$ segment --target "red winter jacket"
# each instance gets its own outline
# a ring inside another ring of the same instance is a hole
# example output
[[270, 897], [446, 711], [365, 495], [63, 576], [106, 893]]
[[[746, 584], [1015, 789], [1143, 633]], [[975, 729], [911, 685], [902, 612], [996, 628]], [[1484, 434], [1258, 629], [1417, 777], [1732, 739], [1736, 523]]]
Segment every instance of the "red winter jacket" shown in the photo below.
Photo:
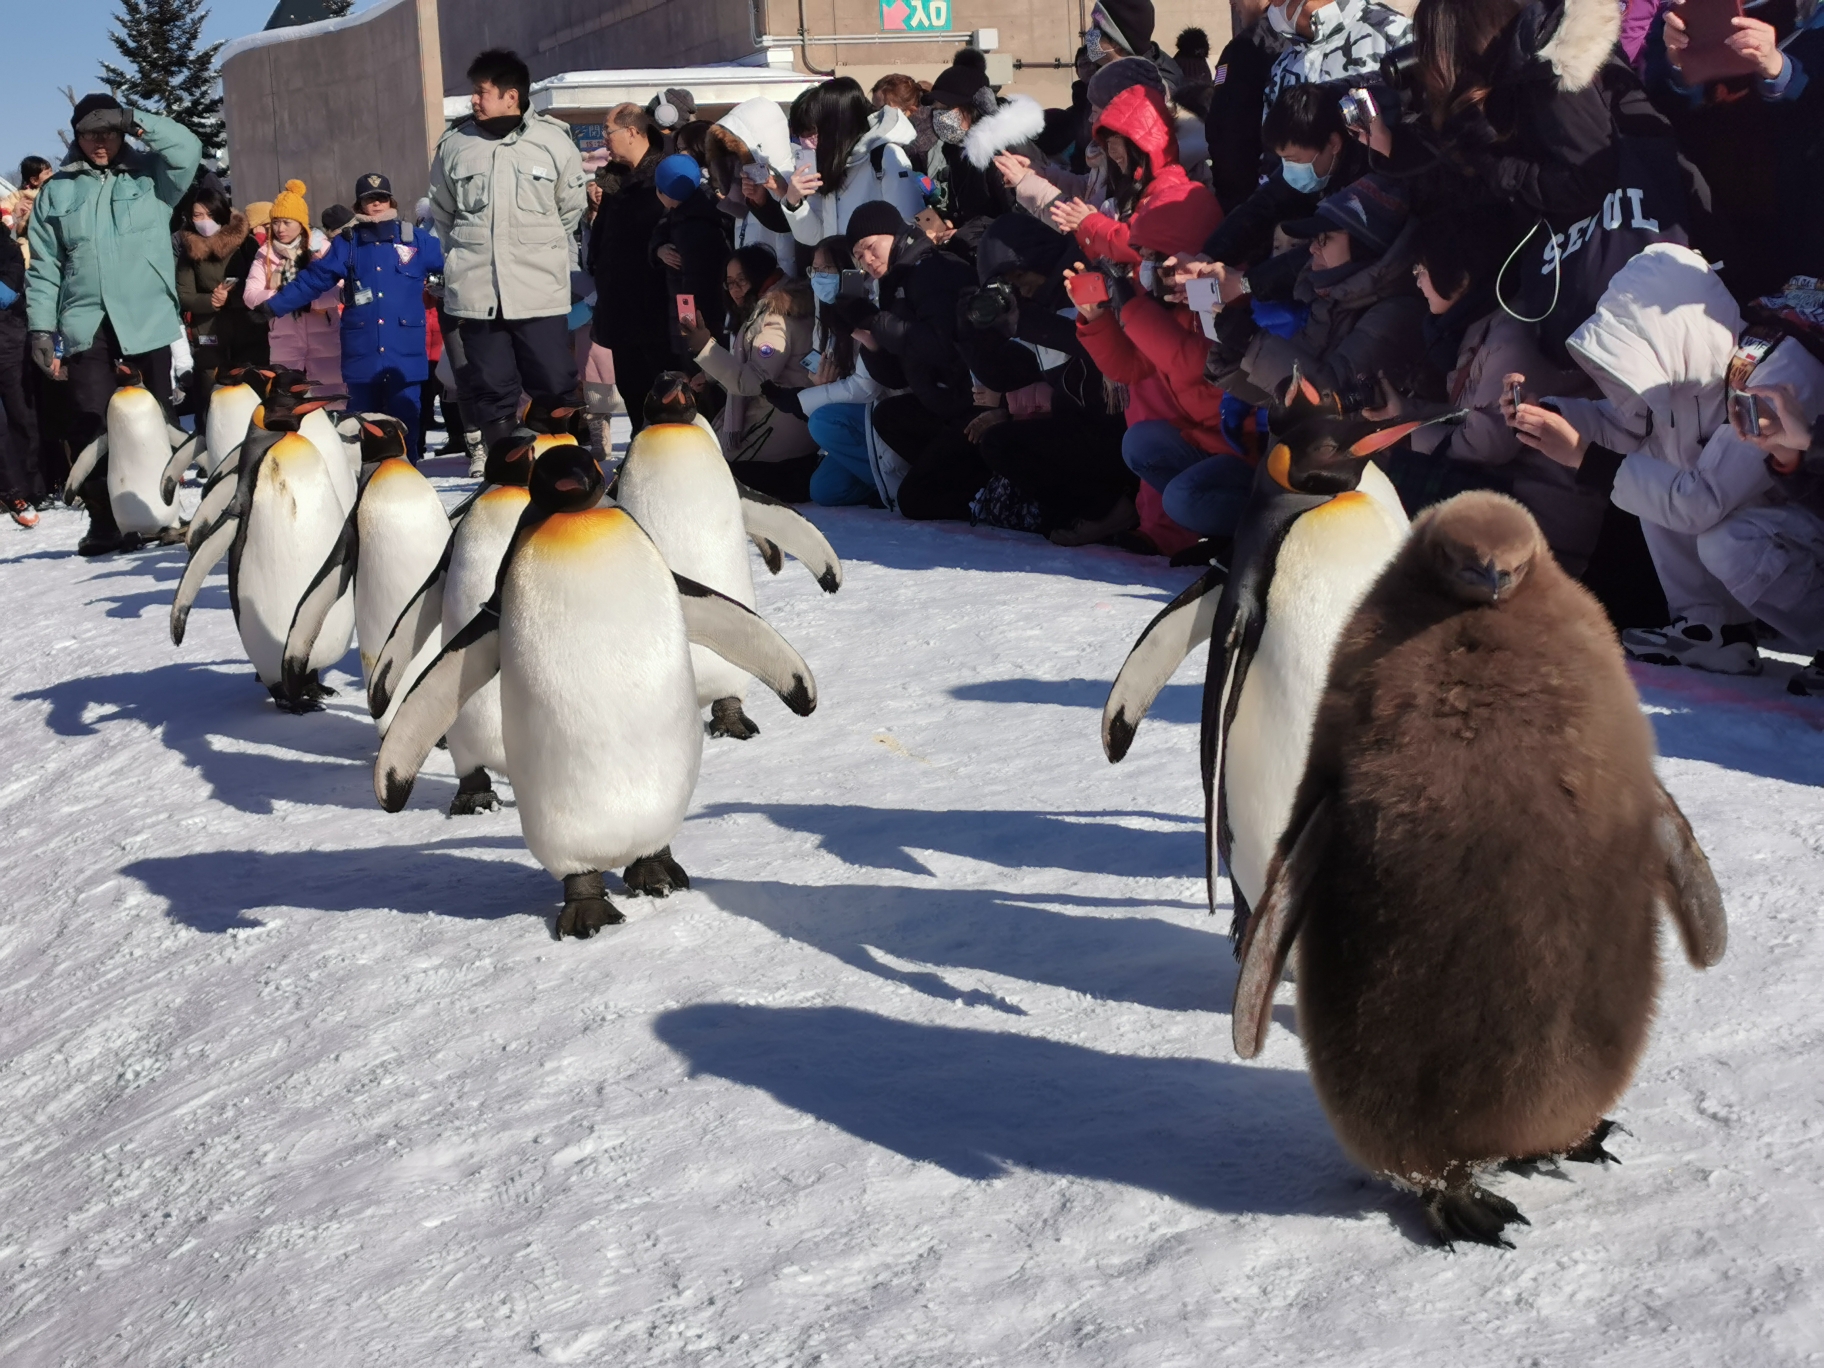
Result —
[[1204, 379], [1204, 362], [1210, 345], [1194, 316], [1186, 309], [1168, 307], [1144, 295], [1125, 303], [1119, 320], [1107, 309], [1091, 322], [1078, 324], [1078, 337], [1105, 377], [1128, 386], [1127, 423], [1162, 419], [1169, 421], [1192, 443], [1210, 453], [1238, 453], [1222, 434], [1220, 408], [1224, 392]]
[[1076, 239], [1090, 262], [1102, 258], [1132, 266], [1140, 260], [1137, 249], [1143, 246], [1163, 255], [1199, 252], [1205, 240], [1222, 223], [1222, 208], [1209, 188], [1191, 179], [1180, 162], [1171, 117], [1158, 91], [1139, 85], [1122, 91], [1106, 108], [1095, 130], [1118, 133], [1145, 152], [1153, 170], [1129, 219], [1119, 222], [1100, 212], [1093, 213], [1076, 229]]

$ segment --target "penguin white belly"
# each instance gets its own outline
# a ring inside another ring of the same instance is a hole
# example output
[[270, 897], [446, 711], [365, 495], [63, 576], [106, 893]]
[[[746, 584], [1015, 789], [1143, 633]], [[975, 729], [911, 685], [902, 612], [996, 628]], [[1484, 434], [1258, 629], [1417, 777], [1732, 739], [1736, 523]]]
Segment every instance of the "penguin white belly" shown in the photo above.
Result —
[[[503, 486], [487, 490], [476, 499], [457, 529], [445, 581], [441, 637], [451, 639], [494, 594], [501, 562], [530, 496], [523, 487]], [[471, 695], [445, 734], [457, 775], [470, 775], [478, 766], [509, 776], [501, 724], [500, 683], [498, 675]]]
[[364, 488], [356, 515], [360, 550], [355, 579], [355, 619], [364, 678], [370, 678], [374, 662], [403, 609], [437, 567], [450, 534], [447, 514], [431, 483], [407, 461], [395, 458], [380, 462]]
[[317, 409], [306, 415], [299, 425], [299, 433], [311, 441], [322, 456], [344, 514], [355, 506], [358, 491], [357, 482], [359, 467], [358, 446], [352, 467], [349, 450], [325, 410]]
[[1240, 696], [1226, 746], [1223, 780], [1231, 836], [1230, 877], [1251, 908], [1260, 906], [1267, 871], [1304, 774], [1313, 725], [1337, 638], [1388, 561], [1405, 539], [1407, 528], [1402, 512], [1396, 517], [1369, 491], [1345, 493], [1294, 521], [1280, 548], [1267, 593], [1265, 625]]
[[[319, 451], [295, 434], [287, 434], [266, 453], [258, 474], [232, 578], [236, 619], [243, 646], [262, 681], [270, 686], [282, 681], [282, 651], [299, 603], [334, 546], [346, 517], [338, 503], [335, 487]], [[308, 663], [313, 670], [338, 662], [347, 651], [353, 628], [353, 595], [345, 595], [329, 613]]]
[[616, 868], [667, 846], [683, 821], [698, 773], [703, 743], [682, 611], [670, 568], [629, 515], [612, 506], [551, 516], [530, 535], [515, 555], [505, 581], [500, 639], [500, 698], [505, 748], [527, 846], [549, 872], [559, 876]]
[[114, 516], [122, 532], [151, 535], [178, 524], [182, 517], [175, 502], [165, 503], [160, 490], [164, 469], [173, 456], [165, 412], [155, 397], [144, 388], [132, 387], [118, 390], [108, 404], [106, 419], [108, 444], [107, 490]]
[[[755, 605], [751, 558], [739, 493], [719, 445], [693, 425], [668, 424], [647, 428], [639, 436], [621, 470], [617, 499], [649, 534], [674, 572], [708, 586], [752, 609]], [[748, 675], [702, 646], [690, 647], [699, 707], [727, 697], [745, 698]]]
[[255, 410], [260, 406], [260, 400], [253, 390], [245, 384], [217, 387], [213, 390], [205, 426], [205, 438], [207, 454], [206, 473], [213, 474], [244, 439], [250, 427]]

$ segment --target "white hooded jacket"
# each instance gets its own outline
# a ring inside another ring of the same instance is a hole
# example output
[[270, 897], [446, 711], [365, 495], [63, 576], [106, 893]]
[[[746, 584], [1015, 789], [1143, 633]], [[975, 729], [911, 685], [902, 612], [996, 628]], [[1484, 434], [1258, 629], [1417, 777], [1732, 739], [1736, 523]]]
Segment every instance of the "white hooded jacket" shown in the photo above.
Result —
[[[915, 128], [901, 111], [887, 105], [872, 114], [867, 130], [851, 151], [841, 187], [825, 186], [795, 207], [787, 206], [785, 211], [797, 241], [811, 247], [827, 237], [845, 234], [850, 215], [861, 205], [878, 200], [889, 201], [910, 222], [926, 204], [920, 177], [913, 169], [905, 150], [917, 138]], [[873, 165], [875, 148], [882, 148], [878, 173]]]
[[[739, 139], [766, 165], [789, 177], [793, 168], [795, 155], [785, 112], [776, 101], [763, 97], [756, 97], [735, 106], [716, 123]], [[797, 276], [794, 240], [790, 232], [777, 232], [766, 227], [750, 211], [735, 214], [734, 246], [737, 250], [754, 244], [769, 247], [788, 276]]]
[[[1686, 247], [1662, 243], [1647, 248], [1616, 273], [1593, 315], [1568, 339], [1568, 351], [1604, 392], [1601, 400], [1561, 399], [1551, 402], [1587, 440], [1627, 454], [1615, 481], [1612, 502], [1655, 526], [1691, 535], [1707, 531], [1738, 510], [1767, 502], [1776, 485], [1759, 449], [1738, 436], [1727, 420], [1726, 376], [1743, 323], [1737, 304], [1703, 258]], [[1824, 401], [1824, 368], [1792, 340], [1781, 342], [1754, 371], [1749, 384], [1793, 384], [1808, 412]]]

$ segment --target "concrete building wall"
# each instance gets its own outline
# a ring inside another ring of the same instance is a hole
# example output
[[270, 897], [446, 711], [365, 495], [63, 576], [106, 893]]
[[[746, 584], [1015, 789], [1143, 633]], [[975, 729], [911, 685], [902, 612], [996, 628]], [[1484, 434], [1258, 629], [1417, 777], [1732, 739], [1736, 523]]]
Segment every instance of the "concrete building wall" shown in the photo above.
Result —
[[222, 80], [232, 179], [237, 203], [270, 198], [292, 177], [306, 181], [313, 216], [332, 203], [349, 203], [357, 176], [375, 169], [387, 175], [406, 210], [428, 189], [429, 152], [442, 131], [438, 0], [391, 0], [348, 19], [258, 34], [237, 41], [224, 57]]

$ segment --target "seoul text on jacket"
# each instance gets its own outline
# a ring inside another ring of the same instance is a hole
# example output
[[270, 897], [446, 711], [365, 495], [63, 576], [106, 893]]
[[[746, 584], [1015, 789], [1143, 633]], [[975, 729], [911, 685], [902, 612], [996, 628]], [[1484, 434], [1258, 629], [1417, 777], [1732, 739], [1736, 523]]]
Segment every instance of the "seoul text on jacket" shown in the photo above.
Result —
[[429, 198], [439, 237], [447, 247], [445, 313], [461, 319], [519, 319], [568, 314], [571, 304], [572, 239], [587, 205], [585, 172], [567, 124], [533, 112], [504, 137], [492, 137], [469, 119], [449, 130], [440, 141], [432, 160]]
[[393, 374], [406, 383], [423, 381], [429, 375], [423, 296], [425, 278], [442, 270], [445, 262], [439, 240], [393, 218], [377, 222], [359, 219], [334, 236], [327, 252], [310, 262], [268, 302], [273, 314], [284, 315], [307, 307], [338, 281], [342, 281], [341, 368], [345, 382], [368, 383]]

